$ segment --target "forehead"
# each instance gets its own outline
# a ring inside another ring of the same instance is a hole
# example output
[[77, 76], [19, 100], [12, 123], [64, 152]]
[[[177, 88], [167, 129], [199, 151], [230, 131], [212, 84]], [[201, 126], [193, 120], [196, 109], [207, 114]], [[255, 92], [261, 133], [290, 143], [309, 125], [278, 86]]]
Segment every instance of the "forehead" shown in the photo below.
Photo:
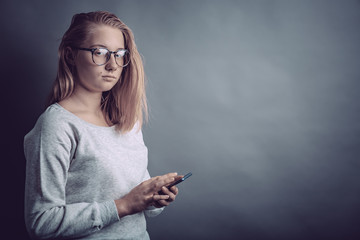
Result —
[[120, 29], [113, 27], [105, 25], [97, 25], [99, 24], [92, 26], [91, 32], [90, 33], [87, 39], [84, 44], [88, 46], [86, 47], [97, 45], [104, 46], [110, 49], [110, 50], [114, 50], [120, 48], [124, 48], [124, 39], [123, 34]]

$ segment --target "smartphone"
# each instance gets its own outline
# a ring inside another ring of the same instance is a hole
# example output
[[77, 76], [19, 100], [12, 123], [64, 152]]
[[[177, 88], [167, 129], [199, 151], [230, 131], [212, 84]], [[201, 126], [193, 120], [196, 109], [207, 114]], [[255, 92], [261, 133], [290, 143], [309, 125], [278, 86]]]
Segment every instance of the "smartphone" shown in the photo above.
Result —
[[165, 186], [169, 189], [173, 186], [178, 184], [184, 181], [191, 176], [192, 176], [192, 173], [190, 172], [185, 175], [185, 176], [178, 180], [172, 183], [168, 186]]

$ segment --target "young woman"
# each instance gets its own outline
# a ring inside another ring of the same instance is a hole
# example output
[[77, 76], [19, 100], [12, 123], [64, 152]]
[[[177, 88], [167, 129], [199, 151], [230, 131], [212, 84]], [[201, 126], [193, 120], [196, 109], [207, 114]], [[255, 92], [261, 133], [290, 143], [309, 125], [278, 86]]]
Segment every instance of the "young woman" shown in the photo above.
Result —
[[182, 177], [172, 173], [150, 178], [147, 168], [147, 149], [143, 141], [141, 129], [144, 114], [146, 118], [146, 103], [143, 66], [130, 29], [113, 14], [106, 12], [91, 12], [74, 15], [69, 28], [63, 36], [59, 49], [59, 66], [56, 80], [49, 98], [49, 105], [46, 110], [39, 118], [34, 128], [25, 136], [24, 147], [26, 160], [25, 219], [27, 230], [32, 238], [49, 239], [63, 238], [80, 239], [149, 239], [144, 214], [155, 217], [171, 202], [175, 200], [179, 190], [174, 186], [167, 190], [165, 186]]

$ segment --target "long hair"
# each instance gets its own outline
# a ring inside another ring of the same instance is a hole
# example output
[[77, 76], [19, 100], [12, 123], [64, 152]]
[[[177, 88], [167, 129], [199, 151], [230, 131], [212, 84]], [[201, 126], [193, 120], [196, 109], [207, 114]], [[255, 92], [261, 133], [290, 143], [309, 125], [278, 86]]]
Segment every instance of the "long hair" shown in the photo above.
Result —
[[114, 27], [120, 29], [124, 38], [125, 48], [129, 50], [130, 56], [130, 63], [123, 69], [119, 80], [111, 90], [103, 93], [103, 101], [101, 105], [103, 111], [105, 112], [106, 120], [115, 125], [117, 130], [122, 132], [126, 132], [131, 130], [138, 121], [140, 129], [144, 118], [146, 121], [148, 116], [147, 107], [147, 103], [145, 91], [145, 80], [143, 64], [141, 57], [137, 49], [132, 31], [117, 17], [111, 13], [103, 11], [75, 14], [72, 19], [71, 25], [64, 35], [60, 44], [58, 52], [59, 61], [57, 75], [48, 99], [48, 106], [69, 97], [73, 92], [76, 85], [74, 78], [76, 71], [75, 65], [68, 60], [69, 48], [76, 54], [76, 48], [85, 42], [91, 32], [92, 28], [95, 24], [102, 24]]

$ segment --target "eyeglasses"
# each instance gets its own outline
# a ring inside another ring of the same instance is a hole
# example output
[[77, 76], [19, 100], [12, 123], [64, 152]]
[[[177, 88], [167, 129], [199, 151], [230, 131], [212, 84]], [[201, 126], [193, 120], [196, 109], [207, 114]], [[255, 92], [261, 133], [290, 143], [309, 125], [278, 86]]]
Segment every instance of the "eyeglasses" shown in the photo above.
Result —
[[115, 51], [111, 51], [106, 48], [77, 48], [75, 49], [81, 50], [88, 51], [92, 53], [92, 59], [95, 64], [99, 66], [104, 65], [110, 60], [111, 56], [111, 54], [114, 54], [115, 58], [115, 62], [116, 62], [118, 66], [123, 67], [127, 66], [129, 64], [130, 60], [130, 55], [128, 50], [126, 49], [122, 49]]

